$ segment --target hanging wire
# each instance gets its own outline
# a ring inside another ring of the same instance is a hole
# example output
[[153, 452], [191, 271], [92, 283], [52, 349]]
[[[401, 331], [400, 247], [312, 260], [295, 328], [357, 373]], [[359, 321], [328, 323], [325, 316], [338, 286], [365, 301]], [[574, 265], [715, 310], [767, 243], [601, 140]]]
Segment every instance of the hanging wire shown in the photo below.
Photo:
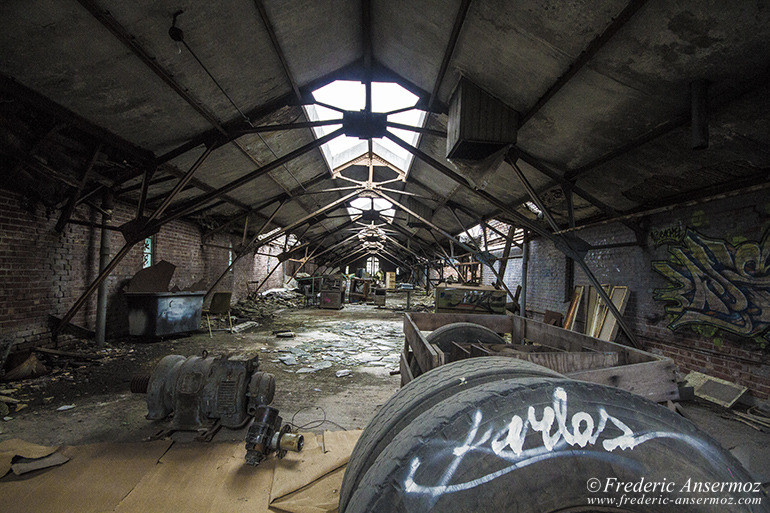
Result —
[[[226, 91], [184, 39], [183, 31], [176, 26], [178, 16], [184, 13], [180, 10], [175, 13], [173, 17], [172, 27], [169, 30], [169, 36], [175, 41], [183, 45], [226, 98], [233, 107], [250, 127], [256, 126], [251, 120], [238, 106], [232, 98]], [[303, 191], [307, 192], [306, 188], [291, 171], [285, 163], [282, 166]], [[273, 150], [261, 134], [256, 134], [264, 145], [277, 160], [277, 155]], [[320, 203], [316, 202], [316, 206], [320, 209]], [[300, 118], [299, 114], [294, 120]]]

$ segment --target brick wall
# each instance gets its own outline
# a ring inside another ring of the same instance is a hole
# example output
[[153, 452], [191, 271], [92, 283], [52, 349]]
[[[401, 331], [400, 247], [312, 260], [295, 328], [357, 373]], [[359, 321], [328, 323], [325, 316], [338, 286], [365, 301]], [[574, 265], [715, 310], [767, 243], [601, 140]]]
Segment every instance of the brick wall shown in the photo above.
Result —
[[[520, 252], [517, 248], [513, 248], [510, 255], [516, 258], [509, 258], [507, 262], [504, 278], [505, 283], [509, 288], [511, 293], [515, 294], [516, 288], [520, 283], [521, 279], [521, 261]], [[482, 284], [487, 285], [494, 285], [498, 279], [488, 266], [482, 265], [481, 271], [482, 275]], [[503, 253], [503, 249], [492, 251], [491, 252], [496, 258], [500, 258]], [[495, 270], [499, 272], [501, 265], [501, 261], [495, 261], [494, 266]]]
[[[54, 233], [58, 212], [48, 212], [39, 205], [29, 205], [24, 196], [0, 189], [0, 337], [12, 338], [18, 350], [50, 343], [49, 314], [61, 317], [98, 274], [100, 230], [69, 223], [62, 234]], [[184, 288], [201, 279], [211, 284], [228, 265], [228, 250], [201, 244], [201, 228], [192, 223], [177, 221], [164, 226], [155, 238], [155, 261], [166, 260], [178, 266], [172, 284]], [[142, 251], [139, 245], [132, 249], [108, 278], [107, 336], [111, 338], [122, 336], [128, 331], [124, 300], [119, 291], [142, 265]], [[246, 255], [224, 279], [217, 290], [232, 290], [236, 299], [246, 296], [248, 281], [262, 279], [278, 259]], [[75, 324], [93, 330], [96, 310], [96, 293], [71, 320]], [[117, 204], [114, 211], [112, 225], [119, 225], [131, 219], [135, 210], [130, 206]], [[111, 255], [115, 254], [125, 241], [119, 232], [111, 231], [110, 235]], [[263, 288], [281, 286], [283, 274], [280, 268]], [[100, 223], [100, 217], [83, 208], [75, 216]], [[209, 242], [226, 247], [230, 241], [229, 236], [220, 236]], [[282, 250], [277, 244], [260, 250], [274, 254]]]
[[[647, 247], [623, 247], [589, 252], [586, 261], [601, 283], [629, 286], [631, 294], [625, 315], [636, 335], [649, 351], [672, 357], [684, 372], [695, 370], [745, 385], [756, 398], [770, 399], [770, 368], [768, 364], [770, 340], [770, 290], [766, 283], [770, 274], [770, 201], [765, 193], [759, 193], [721, 200], [651, 216]], [[542, 311], [547, 308], [565, 313], [569, 303], [564, 302], [565, 257], [547, 241], [535, 238], [531, 243], [528, 279], [528, 310]], [[672, 329], [671, 325], [679, 315], [666, 310], [667, 302], [655, 299], [655, 293], [675, 284], [653, 269], [653, 262], [671, 261], [671, 251], [682, 250], [689, 259], [690, 271], [682, 264], [674, 264], [686, 275], [691, 272], [695, 277], [684, 296], [689, 310], [695, 310], [701, 322]], [[593, 245], [611, 244], [636, 240], [631, 231], [618, 223], [581, 230], [576, 234]], [[581, 270], [576, 265], [575, 284], [589, 284]], [[756, 330], [749, 336], [737, 335], [734, 331], [747, 330], [750, 325]], [[688, 228], [699, 235], [686, 236]], [[715, 328], [718, 322], [728, 329]], [[741, 257], [743, 265], [736, 264]]]
[[[228, 272], [216, 288], [217, 291], [232, 291], [233, 302], [246, 298], [268, 275], [278, 262], [278, 258], [268, 255], [279, 255], [283, 250], [284, 238], [280, 238], [273, 243], [259, 248], [257, 253], [250, 253], [237, 260], [232, 270]], [[236, 245], [241, 241], [237, 238], [231, 238], [226, 235], [219, 235], [211, 239], [212, 246], [205, 246], [204, 258], [208, 272], [209, 283], [213, 283], [228, 266], [229, 259], [228, 250], [220, 246], [229, 247], [231, 242]], [[291, 275], [286, 273], [286, 262], [278, 267], [261, 287], [259, 291], [282, 287], [284, 279]]]

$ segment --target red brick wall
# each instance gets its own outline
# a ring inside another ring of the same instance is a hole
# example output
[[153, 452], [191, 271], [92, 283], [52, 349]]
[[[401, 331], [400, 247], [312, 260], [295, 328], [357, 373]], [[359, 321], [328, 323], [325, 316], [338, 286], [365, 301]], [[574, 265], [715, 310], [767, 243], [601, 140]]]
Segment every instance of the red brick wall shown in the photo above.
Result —
[[[766, 193], [758, 193], [712, 202], [650, 217], [650, 230], [647, 247], [624, 247], [589, 252], [586, 261], [601, 283], [630, 286], [631, 294], [625, 315], [636, 335], [649, 351], [672, 357], [684, 373], [695, 370], [747, 386], [756, 398], [770, 399], [770, 332], [764, 330], [764, 336], [747, 337], [698, 325], [681, 327], [675, 330], [669, 327], [672, 320], [664, 302], [653, 298], [655, 291], [671, 286], [671, 282], [653, 269], [653, 261], [667, 261], [670, 257], [669, 250], [677, 246], [666, 243], [656, 245], [651, 236], [671, 227], [691, 228], [708, 238], [723, 241], [732, 249], [744, 241], [765, 250], [758, 263], [748, 265], [748, 274], [755, 278], [749, 310], [756, 326], [767, 325], [770, 308], [770, 296], [760, 282], [770, 275], [767, 258], [770, 245], [770, 205]], [[528, 309], [542, 311], [547, 308], [565, 313], [568, 306], [564, 301], [565, 257], [547, 241], [536, 239], [532, 241], [528, 278]], [[577, 235], [594, 245], [634, 241], [634, 235], [622, 225], [611, 224], [578, 231]], [[581, 271], [576, 265], [575, 284], [589, 284]], [[705, 276], [704, 283], [715, 284], [719, 281]]]
[[[100, 230], [71, 224], [59, 235], [54, 230], [59, 212], [46, 212], [41, 206], [29, 206], [23, 196], [0, 189], [0, 336], [13, 339], [19, 349], [50, 343], [49, 313], [61, 318], [98, 273]], [[194, 224], [178, 221], [164, 226], [155, 238], [155, 261], [166, 260], [178, 266], [172, 284], [183, 288], [203, 278], [210, 284], [228, 265], [228, 250], [201, 245], [201, 228]], [[131, 250], [108, 279], [108, 309], [107, 334], [112, 338], [124, 335], [128, 331], [124, 300], [119, 290], [134, 273], [140, 269], [142, 260], [141, 247], [137, 246]], [[248, 280], [261, 279], [266, 272], [264, 263], [246, 255], [219, 287], [233, 291], [236, 298], [245, 296]], [[73, 323], [90, 329], [94, 327], [96, 299], [95, 293], [73, 319]], [[131, 219], [134, 212], [131, 206], [117, 204], [111, 224], [119, 225]], [[124, 241], [120, 232], [112, 231], [110, 238], [112, 256], [122, 247]], [[280, 286], [283, 276], [279, 270], [265, 287]], [[86, 208], [78, 211], [77, 217], [91, 216], [90, 221], [100, 222], [100, 215], [91, 215]], [[230, 238], [221, 236], [210, 243], [226, 246]], [[270, 250], [280, 252], [279, 247]]]

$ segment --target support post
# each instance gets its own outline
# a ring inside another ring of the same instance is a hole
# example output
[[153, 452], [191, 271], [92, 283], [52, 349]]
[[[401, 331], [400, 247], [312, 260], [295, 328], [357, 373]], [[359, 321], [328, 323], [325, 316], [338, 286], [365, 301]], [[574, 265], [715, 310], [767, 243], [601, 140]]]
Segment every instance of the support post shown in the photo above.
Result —
[[[113, 208], [113, 200], [112, 193], [106, 189], [102, 203], [102, 208], [104, 212], [102, 215], [102, 223], [104, 227], [101, 229], [99, 269], [101, 274], [108, 265], [110, 257], [110, 233], [108, 229], [104, 228], [110, 224], [111, 216]], [[95, 335], [96, 344], [98, 348], [103, 348], [106, 340], [107, 298], [108, 294], [107, 281], [105, 278], [99, 285], [97, 293], [97, 307], [96, 312]]]
[[524, 232], [522, 260], [522, 271], [520, 299], [519, 301], [520, 309], [520, 313], [522, 317], [526, 317], [527, 297], [527, 287], [528, 269], [529, 253], [530, 249], [529, 245], [530, 239], [529, 233], [526, 229]]
[[[511, 250], [513, 237], [515, 232], [515, 226], [511, 224], [509, 228], [508, 234], [502, 256], [500, 260], [500, 265], [499, 276], [497, 281], [498, 287], [503, 283]], [[483, 224], [484, 231], [486, 234], [486, 224]]]
[[148, 191], [151, 184], [152, 177], [153, 177], [156, 170], [155, 166], [149, 166], [145, 168], [143, 176], [143, 180], [141, 186], [141, 190], [139, 202], [137, 208], [136, 218], [141, 219], [144, 215], [144, 211], [146, 206]]

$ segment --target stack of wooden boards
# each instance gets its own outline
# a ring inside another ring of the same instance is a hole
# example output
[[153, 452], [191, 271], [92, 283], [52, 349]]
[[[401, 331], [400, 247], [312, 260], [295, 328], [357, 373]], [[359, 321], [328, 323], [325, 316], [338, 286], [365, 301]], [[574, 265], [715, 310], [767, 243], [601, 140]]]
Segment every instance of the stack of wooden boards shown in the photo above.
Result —
[[[595, 288], [591, 286], [577, 285], [574, 290], [572, 298], [563, 327], [569, 330], [574, 331], [607, 341], [612, 341], [616, 338], [619, 328], [619, 324], [606, 304], [601, 298]], [[619, 285], [615, 286], [606, 284], [601, 286], [609, 296], [621, 315], [624, 313], [628, 303], [630, 292], [627, 286]]]

